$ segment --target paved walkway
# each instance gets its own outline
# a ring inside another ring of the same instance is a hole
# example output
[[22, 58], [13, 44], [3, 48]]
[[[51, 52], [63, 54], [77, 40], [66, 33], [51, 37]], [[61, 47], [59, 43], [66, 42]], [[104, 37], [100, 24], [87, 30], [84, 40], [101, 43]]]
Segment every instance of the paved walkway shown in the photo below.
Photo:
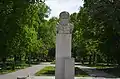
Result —
[[[32, 75], [30, 76], [34, 78], [32, 79], [55, 79], [55, 77], [53, 76], [49, 77], [51, 76], [39, 76], [41, 77], [37, 76], [34, 76], [35, 73], [46, 66], [54, 66], [56, 65], [52, 65], [49, 63], [42, 63], [39, 65], [35, 65], [31, 67], [25, 69], [19, 70], [15, 72], [3, 75], [0, 75], [0, 79], [17, 79], [18, 76], [23, 76]], [[120, 78], [115, 78], [115, 76], [113, 76], [102, 71], [99, 71], [92, 67], [89, 67], [77, 65], [75, 66], [78, 67], [89, 74], [91, 77], [75, 77], [75, 79], [108, 79], [106, 78], [113, 79], [120, 79]]]
[[25, 68], [27, 69], [22, 69], [15, 72], [10, 73], [8, 74], [0, 75], [0, 79], [17, 79], [18, 76], [24, 76], [31, 75], [32, 76], [38, 71], [46, 66], [50, 66], [50, 64], [46, 63], [48, 64], [44, 63], [46, 64], [43, 63], [39, 65], [35, 65], [31, 67]]

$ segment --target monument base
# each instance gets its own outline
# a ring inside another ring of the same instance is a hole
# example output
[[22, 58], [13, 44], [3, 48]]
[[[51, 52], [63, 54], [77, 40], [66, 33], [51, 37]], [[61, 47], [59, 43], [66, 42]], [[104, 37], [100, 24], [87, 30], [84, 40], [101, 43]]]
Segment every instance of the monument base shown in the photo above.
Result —
[[74, 58], [66, 58], [65, 61], [65, 74], [64, 72], [65, 79], [74, 79], [74, 71], [75, 73], [74, 64]]
[[57, 58], [56, 61], [56, 68], [55, 75], [55, 79], [74, 79], [74, 58]]

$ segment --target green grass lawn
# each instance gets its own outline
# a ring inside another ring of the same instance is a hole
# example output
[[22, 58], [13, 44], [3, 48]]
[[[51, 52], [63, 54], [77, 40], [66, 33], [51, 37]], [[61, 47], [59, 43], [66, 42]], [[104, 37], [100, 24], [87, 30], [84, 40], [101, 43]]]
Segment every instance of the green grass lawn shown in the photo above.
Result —
[[[36, 73], [35, 72], [35, 76], [55, 76], [55, 67], [52, 66], [48, 66], [44, 68]], [[75, 76], [79, 77], [83, 77], [90, 76], [88, 74], [77, 67], [75, 67]]]

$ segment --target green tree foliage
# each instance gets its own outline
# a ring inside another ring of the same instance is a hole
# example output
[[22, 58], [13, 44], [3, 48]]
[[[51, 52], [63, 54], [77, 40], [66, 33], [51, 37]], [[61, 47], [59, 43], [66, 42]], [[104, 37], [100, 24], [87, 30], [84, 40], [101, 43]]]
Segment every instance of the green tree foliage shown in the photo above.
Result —
[[119, 52], [120, 46], [119, 41], [120, 43], [119, 39], [120, 41], [119, 35], [120, 37], [119, 30], [120, 26], [119, 28], [120, 23], [119, 20], [120, 14], [119, 16], [120, 11], [120, 9], [119, 11], [120, 6], [118, 5], [120, 2], [119, 0], [105, 0], [107, 1], [103, 0], [96, 1], [94, 0], [86, 0], [84, 5], [86, 6], [84, 7], [89, 8], [86, 10], [89, 10], [89, 16], [91, 16], [95, 22], [96, 21], [98, 24], [99, 22], [99, 28], [103, 29], [102, 30], [102, 32], [100, 32], [99, 37], [100, 42], [101, 42], [99, 46], [100, 46], [100, 48], [101, 52], [102, 52], [108, 56], [108, 58], [116, 59], [119, 64], [120, 62], [120, 60], [118, 56], [119, 56]]
[[[32, 55], [36, 55], [36, 59], [38, 55], [39, 54], [40, 54], [44, 47], [44, 51], [46, 51], [47, 53], [48, 48], [53, 44], [54, 46], [54, 43], [52, 39], [53, 38], [55, 37], [54, 28], [55, 27], [53, 27], [55, 23], [53, 21], [52, 23], [44, 19], [46, 16], [47, 18], [50, 12], [50, 8], [43, 2], [39, 2], [39, 1], [30, 3], [32, 2], [24, 0], [1, 0], [0, 3], [0, 37], [1, 35], [0, 44], [0, 59], [4, 60], [7, 58], [12, 56], [14, 58], [15, 64], [18, 59], [20, 61], [23, 57], [28, 59], [28, 60], [32, 59]], [[51, 23], [50, 27], [49, 28], [49, 23]], [[44, 29], [39, 29], [42, 28]], [[38, 53], [39, 51], [40, 53]]]
[[[85, 52], [83, 57], [87, 56], [87, 55], [89, 56], [89, 60], [95, 61], [96, 59], [95, 55], [96, 56], [98, 55], [102, 57], [102, 59], [109, 61], [113, 63], [115, 63], [116, 60], [119, 65], [120, 61], [119, 56], [120, 43], [119, 45], [120, 39], [119, 28], [119, 20], [120, 14], [119, 16], [120, 11], [120, 9], [119, 11], [120, 6], [118, 5], [120, 2], [119, 0], [85, 0], [84, 3], [84, 7], [81, 7], [79, 12], [71, 15], [71, 20], [74, 24], [75, 28], [74, 27], [73, 38], [73, 48], [74, 52], [78, 53], [79, 55], [77, 56], [82, 56], [82, 50], [86, 51]], [[92, 58], [91, 56], [92, 54]]]
[[[48, 20], [50, 21], [45, 20], [43, 23], [43, 26], [42, 24], [40, 28], [39, 26], [39, 30], [38, 37], [40, 37], [41, 41], [42, 39], [43, 44], [42, 48], [41, 48], [43, 52], [43, 55], [44, 53], [46, 57], [47, 56], [46, 58], [47, 60], [55, 58], [54, 57], [54, 55], [53, 56], [52, 58], [48, 58], [51, 57], [49, 55], [53, 53], [54, 54], [56, 54], [54, 52], [50, 52], [50, 51], [45, 54], [44, 52], [46, 52], [46, 48], [48, 50], [54, 49], [52, 48], [55, 48], [55, 41], [56, 37], [55, 39], [56, 33], [56, 25], [58, 21], [59, 20], [55, 17], [53, 17]], [[43, 31], [40, 31], [41, 30]]]
[[[96, 51], [98, 46], [97, 39], [95, 39], [95, 35], [94, 30], [95, 32], [94, 28], [95, 24], [94, 26], [95, 23], [93, 23], [91, 18], [89, 17], [87, 12], [86, 9], [81, 7], [81, 8], [78, 14], [75, 13], [71, 15], [71, 19], [72, 19], [71, 21], [73, 22], [75, 27], [73, 33], [73, 46], [74, 54], [76, 51], [76, 55], [74, 56], [76, 56], [80, 59], [85, 60], [85, 57], [86, 59], [88, 55], [90, 58], [92, 57], [90, 56], [94, 56], [92, 55], [97, 53], [97, 51]], [[93, 60], [91, 59], [88, 59], [91, 60], [90, 62]]]

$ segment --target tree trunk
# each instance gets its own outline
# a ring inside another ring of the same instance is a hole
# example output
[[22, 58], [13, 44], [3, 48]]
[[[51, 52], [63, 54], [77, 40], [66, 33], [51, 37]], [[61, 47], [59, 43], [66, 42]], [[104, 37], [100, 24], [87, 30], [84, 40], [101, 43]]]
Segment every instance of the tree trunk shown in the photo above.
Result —
[[31, 53], [30, 53], [28, 58], [29, 66], [31, 66]]
[[20, 53], [19, 60], [21, 63], [22, 58], [21, 54]]
[[17, 57], [18, 56], [14, 55], [14, 60], [12, 66], [12, 70], [15, 70], [16, 63]]
[[94, 51], [93, 58], [93, 65], [96, 65], [96, 53]]
[[107, 58], [107, 66], [109, 66], [109, 55]]
[[2, 59], [2, 69], [6, 69], [6, 57], [5, 57], [3, 58]]
[[82, 65], [84, 65], [84, 58], [81, 58]]
[[92, 59], [92, 55], [89, 55], [89, 65], [91, 65]]

